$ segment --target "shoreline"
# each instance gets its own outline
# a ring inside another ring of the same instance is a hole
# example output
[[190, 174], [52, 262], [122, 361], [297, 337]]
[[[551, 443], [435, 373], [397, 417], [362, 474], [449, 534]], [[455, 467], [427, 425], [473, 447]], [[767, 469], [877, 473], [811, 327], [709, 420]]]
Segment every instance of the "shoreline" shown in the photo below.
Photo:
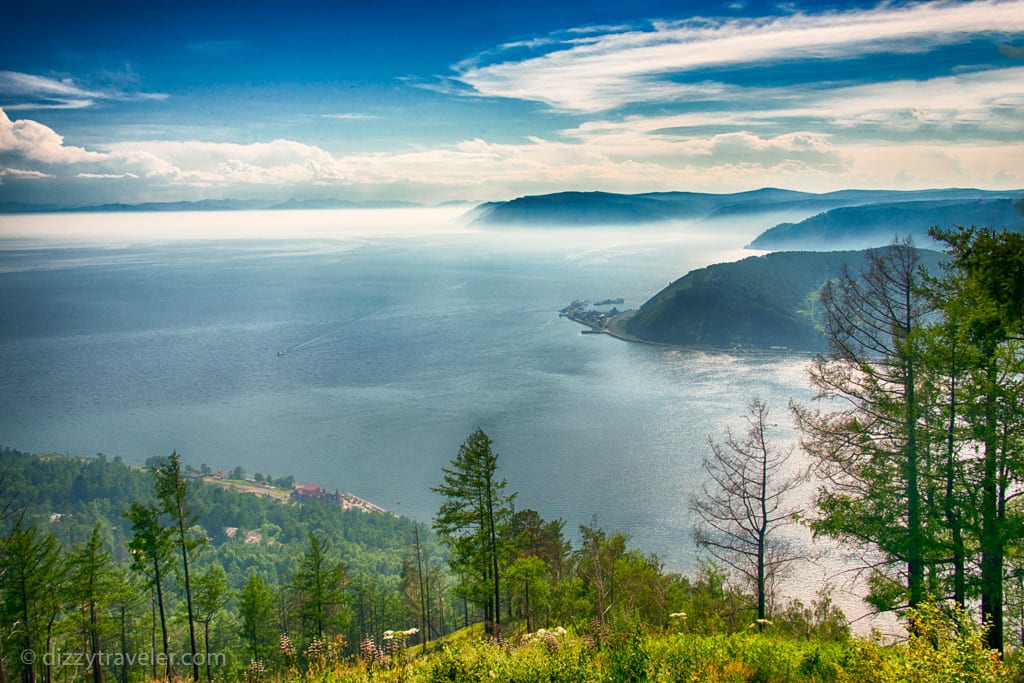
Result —
[[610, 318], [605, 325], [599, 326], [577, 316], [570, 314], [562, 316], [586, 328], [582, 334], [604, 334], [620, 341], [675, 350], [695, 351], [750, 355], [761, 354], [804, 356], [811, 358], [818, 352], [798, 350], [787, 348], [769, 349], [754, 347], [734, 347], [728, 348], [712, 346], [690, 345], [683, 345], [644, 339], [628, 333], [623, 329], [636, 311], [629, 310]]

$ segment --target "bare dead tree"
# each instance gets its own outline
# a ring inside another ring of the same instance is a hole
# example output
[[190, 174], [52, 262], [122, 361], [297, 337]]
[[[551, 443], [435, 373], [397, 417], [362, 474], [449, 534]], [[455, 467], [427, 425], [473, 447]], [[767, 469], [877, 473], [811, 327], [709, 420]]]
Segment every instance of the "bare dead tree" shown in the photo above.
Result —
[[807, 469], [791, 466], [792, 447], [778, 448], [769, 443], [767, 435], [769, 410], [760, 399], [756, 398], [749, 403], [745, 433], [738, 435], [728, 428], [721, 443], [709, 436], [711, 455], [703, 459], [703, 467], [709, 479], [703, 486], [700, 495], [692, 498], [690, 508], [701, 520], [693, 529], [696, 543], [750, 585], [754, 591], [759, 627], [770, 617], [770, 606], [778, 581], [784, 577], [787, 566], [800, 557], [798, 551], [779, 533], [782, 528], [795, 523], [802, 511], [786, 499], [807, 477]]

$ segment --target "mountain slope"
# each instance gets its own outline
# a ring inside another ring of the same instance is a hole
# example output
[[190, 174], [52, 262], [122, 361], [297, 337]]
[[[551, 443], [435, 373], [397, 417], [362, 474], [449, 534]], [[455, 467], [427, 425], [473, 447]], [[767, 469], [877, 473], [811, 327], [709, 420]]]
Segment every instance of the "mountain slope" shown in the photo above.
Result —
[[963, 199], [884, 203], [836, 208], [796, 223], [784, 223], [774, 226], [757, 237], [749, 247], [762, 250], [860, 248], [884, 244], [898, 237], [911, 236], [921, 246], [932, 242], [927, 234], [929, 227], [982, 226], [1019, 231], [1024, 230], [1024, 215], [1021, 211], [1019, 201], [1008, 197], [992, 197], [989, 192], [985, 195], [968, 200]]
[[480, 225], [555, 226], [567, 227], [578, 226], [647, 224], [671, 221], [716, 220], [759, 214], [774, 214], [776, 222], [782, 216], [792, 216], [792, 220], [799, 220], [837, 208], [903, 202], [930, 202], [957, 201], [965, 203], [1011, 197], [1013, 193], [997, 193], [966, 189], [945, 189], [914, 191], [863, 190], [846, 190], [823, 194], [816, 194], [772, 188], [764, 188], [759, 190], [729, 194], [712, 194], [685, 192], [658, 192], [628, 195], [603, 192], [565, 192], [543, 195], [526, 196], [508, 201], [484, 203], [471, 212], [472, 223]]
[[[839, 275], [844, 264], [854, 273], [864, 264], [865, 251], [830, 251], [826, 252], [777, 252], [695, 270], [674, 282], [646, 302], [625, 324], [626, 333], [643, 340], [685, 346], [705, 346], [719, 348], [747, 347], [762, 348], [783, 347], [798, 350], [822, 350], [825, 343], [816, 325], [818, 310], [817, 293], [826, 281]], [[932, 271], [937, 268], [941, 256], [939, 252], [921, 250], [922, 263]]]

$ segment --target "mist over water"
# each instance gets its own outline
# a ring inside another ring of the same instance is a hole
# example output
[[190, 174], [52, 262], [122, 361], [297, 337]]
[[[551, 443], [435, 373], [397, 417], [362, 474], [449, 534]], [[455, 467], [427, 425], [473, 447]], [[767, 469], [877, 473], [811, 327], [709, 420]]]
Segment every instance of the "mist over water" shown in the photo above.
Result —
[[589, 230], [487, 229], [467, 226], [455, 211], [279, 212], [245, 213], [117, 214], [0, 217], [0, 443], [26, 451], [121, 455], [130, 463], [177, 449], [186, 463], [284, 476], [355, 494], [396, 512], [428, 522], [440, 503], [431, 490], [466, 436], [479, 425], [492, 437], [518, 507], [565, 519], [567, 532], [592, 522], [631, 534], [633, 547], [658, 554], [669, 568], [688, 572], [695, 565], [687, 500], [699, 484], [708, 435], [740, 423], [750, 397], [760, 396], [770, 405], [780, 438], [791, 438], [787, 402], [808, 399], [804, 355], [733, 354], [629, 344], [601, 335], [587, 335], [556, 312], [574, 299], [622, 298], [633, 308], [690, 269], [751, 254], [741, 249], [764, 225], [734, 225], [712, 231], [696, 226]]

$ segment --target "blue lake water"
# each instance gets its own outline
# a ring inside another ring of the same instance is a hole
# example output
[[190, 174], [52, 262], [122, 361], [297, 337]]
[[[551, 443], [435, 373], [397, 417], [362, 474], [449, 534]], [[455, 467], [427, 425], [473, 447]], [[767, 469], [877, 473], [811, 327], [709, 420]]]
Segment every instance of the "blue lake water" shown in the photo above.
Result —
[[623, 297], [632, 308], [690, 269], [746, 255], [740, 248], [763, 226], [750, 224], [710, 230], [678, 226], [649, 230], [483, 230], [462, 226], [453, 213], [268, 212], [264, 213], [139, 214], [0, 217], [0, 443], [22, 450], [119, 454], [131, 463], [176, 449], [187, 463], [273, 474], [354, 493], [393, 511], [428, 521], [440, 503], [431, 490], [466, 436], [479, 425], [495, 440], [502, 475], [518, 494], [517, 506], [566, 520], [568, 530], [592, 521], [630, 534], [636, 547], [658, 554], [671, 569], [688, 570], [694, 565], [688, 498], [699, 484], [708, 435], [740, 423], [750, 397], [761, 396], [773, 409], [780, 438], [789, 437], [787, 401], [808, 398], [804, 356], [718, 353], [629, 344], [603, 335], [580, 335], [581, 328], [556, 314], [572, 300]]

